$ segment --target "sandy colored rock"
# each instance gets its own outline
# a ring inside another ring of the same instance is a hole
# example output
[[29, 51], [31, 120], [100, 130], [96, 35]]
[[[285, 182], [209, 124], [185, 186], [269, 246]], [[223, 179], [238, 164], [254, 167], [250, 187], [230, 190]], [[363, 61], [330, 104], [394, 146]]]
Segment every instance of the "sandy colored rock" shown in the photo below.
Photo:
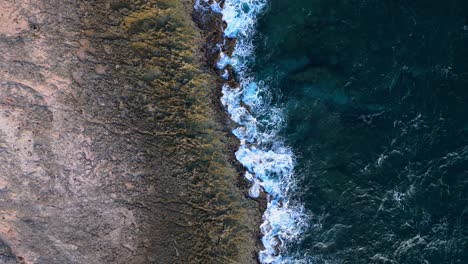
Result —
[[[149, 1], [0, 0], [0, 263], [62, 264], [67, 263], [255, 263], [254, 250], [259, 249], [256, 236], [259, 213], [255, 202], [246, 198], [238, 180], [238, 172], [229, 162], [232, 158], [229, 142], [216, 96], [217, 80], [210, 71], [200, 50], [203, 38], [191, 19], [192, 2], [160, 0]], [[151, 78], [144, 78], [148, 72], [152, 72]]]

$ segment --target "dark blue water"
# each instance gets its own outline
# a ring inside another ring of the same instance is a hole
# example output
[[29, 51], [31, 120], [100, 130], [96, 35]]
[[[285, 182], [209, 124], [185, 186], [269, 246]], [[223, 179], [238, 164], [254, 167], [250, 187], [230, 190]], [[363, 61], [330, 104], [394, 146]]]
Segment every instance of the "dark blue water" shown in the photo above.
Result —
[[267, 9], [259, 19], [254, 43], [256, 59], [250, 70], [257, 80], [262, 80], [271, 88], [272, 105], [284, 109], [286, 124], [280, 132], [286, 143], [296, 155], [295, 176], [299, 186], [291, 196], [291, 200], [302, 203], [309, 215], [309, 226], [295, 243], [289, 244], [282, 254], [296, 257], [308, 263], [468, 263], [468, 1], [464, 0], [287, 0], [269, 0]]

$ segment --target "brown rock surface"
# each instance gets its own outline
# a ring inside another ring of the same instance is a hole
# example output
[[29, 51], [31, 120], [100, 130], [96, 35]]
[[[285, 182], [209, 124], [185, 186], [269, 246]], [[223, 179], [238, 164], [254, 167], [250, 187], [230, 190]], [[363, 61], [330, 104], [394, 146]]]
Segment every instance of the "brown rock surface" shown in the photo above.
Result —
[[203, 56], [199, 53], [202, 37], [190, 18], [191, 1], [159, 0], [136, 1], [114, 0], [0, 0], [0, 263], [64, 264], [69, 263], [255, 263], [254, 251], [258, 247], [255, 237], [259, 214], [256, 203], [245, 198], [238, 186], [238, 172], [230, 165], [229, 140], [223, 131], [215, 93], [217, 81], [203, 65]]

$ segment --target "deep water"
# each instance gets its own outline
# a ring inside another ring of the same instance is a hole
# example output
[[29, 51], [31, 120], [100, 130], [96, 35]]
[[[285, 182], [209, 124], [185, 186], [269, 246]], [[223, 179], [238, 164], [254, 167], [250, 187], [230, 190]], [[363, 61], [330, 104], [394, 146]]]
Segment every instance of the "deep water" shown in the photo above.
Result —
[[310, 263], [409, 263], [468, 263], [468, 0], [341, 0], [269, 0], [267, 8], [259, 18], [253, 45], [255, 49], [255, 62], [249, 66], [254, 80], [268, 88], [270, 104], [276, 109], [282, 109], [285, 124], [278, 133], [295, 155], [295, 187], [289, 199], [303, 205], [309, 216], [307, 228], [296, 241], [287, 245], [282, 254]]

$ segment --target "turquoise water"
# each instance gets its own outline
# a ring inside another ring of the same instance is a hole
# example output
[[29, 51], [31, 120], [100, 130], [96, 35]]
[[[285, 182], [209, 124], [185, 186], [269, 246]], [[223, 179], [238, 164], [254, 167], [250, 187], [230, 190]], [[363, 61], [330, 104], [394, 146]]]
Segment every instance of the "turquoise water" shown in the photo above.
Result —
[[468, 0], [435, 1], [431, 0], [334, 0], [225, 0], [223, 5], [212, 8], [222, 13], [228, 25], [225, 35], [239, 39], [235, 52], [230, 58], [222, 54], [219, 66], [221, 70], [230, 63], [234, 68], [240, 87], [225, 86], [222, 101], [231, 116], [240, 126], [232, 132], [242, 141], [237, 157], [247, 170], [246, 177], [252, 181], [251, 196], [257, 197], [261, 189], [268, 194], [269, 203], [262, 226], [264, 250], [258, 255], [262, 263], [468, 263]]

